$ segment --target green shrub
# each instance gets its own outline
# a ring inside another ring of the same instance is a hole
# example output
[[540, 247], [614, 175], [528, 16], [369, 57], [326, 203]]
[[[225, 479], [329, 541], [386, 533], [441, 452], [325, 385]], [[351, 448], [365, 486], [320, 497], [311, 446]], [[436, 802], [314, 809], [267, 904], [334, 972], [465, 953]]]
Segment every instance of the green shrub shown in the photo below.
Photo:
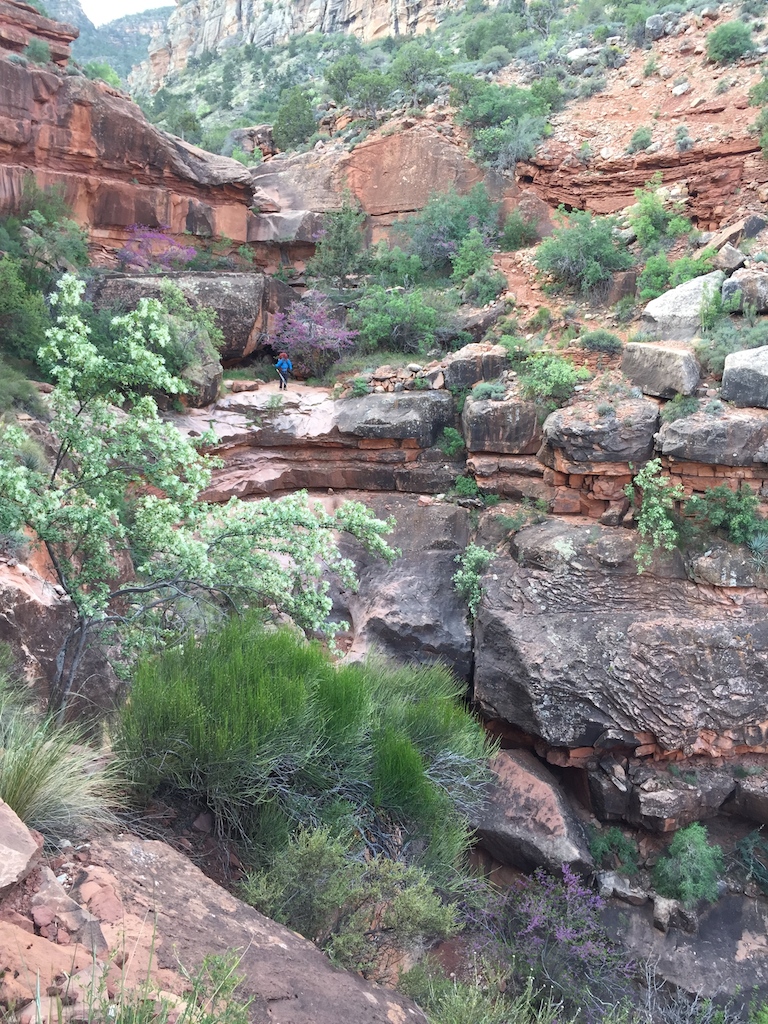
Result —
[[111, 768], [104, 766], [100, 753], [88, 746], [81, 730], [73, 726], [57, 726], [52, 719], [42, 717], [12, 690], [6, 676], [0, 674], [0, 798], [10, 806], [27, 826], [41, 832], [47, 843], [55, 845], [61, 840], [98, 833], [116, 823], [111, 809], [118, 800], [116, 777]]
[[50, 45], [43, 40], [32, 38], [23, 51], [25, 57], [32, 63], [42, 65], [51, 62], [51, 54]]
[[733, 63], [740, 57], [750, 52], [754, 47], [751, 28], [740, 21], [730, 21], [719, 26], [709, 33], [706, 40], [707, 56], [709, 60], [720, 64]]
[[681, 215], [682, 206], [678, 203], [668, 207], [663, 201], [658, 191], [662, 183], [661, 173], [657, 172], [642, 188], [634, 191], [636, 202], [630, 212], [629, 220], [637, 235], [638, 241], [644, 248], [659, 242], [666, 238], [672, 238], [689, 233], [692, 229], [692, 223]]
[[590, 838], [590, 851], [595, 862], [599, 866], [606, 868], [612, 868], [614, 859], [618, 860], [620, 868], [625, 874], [632, 875], [638, 871], [638, 855], [637, 844], [625, 836], [618, 827], [612, 826], [603, 832], [592, 828]]
[[504, 384], [499, 381], [483, 381], [474, 386], [468, 396], [473, 400], [493, 400], [498, 401], [503, 400], [506, 394], [506, 389]]
[[494, 301], [508, 286], [508, 281], [503, 272], [487, 267], [476, 271], [466, 280], [462, 292], [462, 301], [477, 306], [483, 306]]
[[449, 457], [453, 457], [462, 454], [466, 449], [464, 438], [458, 430], [452, 427], [445, 427], [436, 445]]
[[88, 78], [92, 80], [100, 80], [117, 89], [121, 88], [122, 84], [119, 76], [115, 70], [106, 62], [102, 61], [92, 61], [85, 64], [83, 69]]
[[589, 351], [594, 351], [609, 354], [614, 354], [620, 352], [623, 346], [620, 338], [616, 335], [604, 329], [600, 328], [595, 330], [584, 333], [579, 338], [579, 344]]
[[300, 830], [286, 850], [273, 860], [268, 868], [247, 878], [242, 889], [243, 898], [265, 914], [299, 932], [325, 950], [334, 962], [347, 969], [360, 972], [366, 977], [376, 976], [379, 961], [416, 941], [422, 944], [447, 938], [458, 930], [456, 907], [443, 904], [423, 870], [378, 856], [366, 861], [352, 844], [333, 837], [328, 829]]
[[478, 485], [473, 477], [466, 475], [459, 475], [454, 482], [454, 491], [457, 496], [462, 497], [477, 497], [479, 493]]
[[15, 369], [0, 355], [0, 416], [14, 410], [21, 410], [38, 416], [42, 414], [44, 408], [36, 390], [32, 383], [20, 371]]
[[762, 81], [751, 87], [748, 94], [749, 105], [762, 107], [768, 104], [768, 77], [764, 77]]
[[700, 407], [698, 398], [692, 394], [687, 396], [680, 394], [676, 394], [672, 400], [667, 402], [661, 410], [660, 417], [663, 423], [670, 423], [689, 416], [693, 415], [698, 412]]
[[451, 311], [438, 308], [423, 289], [415, 289], [411, 291], [387, 291], [380, 286], [372, 286], [366, 290], [355, 307], [349, 311], [348, 322], [350, 328], [358, 331], [358, 349], [362, 352], [372, 352], [380, 349], [409, 353], [418, 353], [426, 351], [435, 345], [442, 333], [450, 329], [455, 320]]
[[546, 332], [550, 327], [552, 323], [552, 315], [551, 310], [547, 307], [541, 306], [531, 318], [526, 325], [529, 331], [542, 331]]
[[364, 397], [371, 393], [371, 386], [368, 380], [362, 377], [356, 377], [351, 382], [351, 397], [356, 398]]
[[489, 270], [492, 265], [492, 255], [481, 234], [477, 229], [473, 228], [462, 240], [456, 253], [451, 258], [453, 268], [452, 279], [456, 284], [462, 284], [478, 271]]
[[589, 372], [583, 368], [576, 368], [572, 362], [556, 354], [542, 352], [533, 354], [524, 362], [519, 371], [519, 377], [524, 396], [536, 400], [548, 408], [560, 405], [570, 398], [577, 383], [589, 377]]
[[314, 132], [316, 127], [312, 105], [307, 95], [300, 87], [296, 86], [284, 92], [282, 96], [273, 127], [273, 137], [276, 147], [281, 150], [287, 150], [292, 149], [306, 142]]
[[703, 495], [694, 495], [687, 502], [685, 507], [686, 513], [711, 530], [723, 529], [731, 542], [738, 544], [748, 544], [754, 536], [765, 529], [765, 521], [758, 514], [760, 502], [757, 496], [746, 484], [742, 484], [735, 492], [725, 485], [708, 489]]
[[344, 191], [341, 209], [326, 212], [323, 216], [322, 229], [314, 254], [307, 263], [306, 271], [309, 276], [342, 288], [346, 287], [350, 280], [361, 273], [367, 266], [367, 255], [364, 251], [362, 227], [366, 217], [348, 189]]
[[648, 149], [652, 141], [652, 131], [643, 125], [635, 130], [626, 151], [631, 154]]
[[673, 551], [680, 542], [680, 519], [675, 506], [684, 499], [684, 492], [681, 485], [662, 473], [661, 460], [657, 458], [649, 461], [635, 477], [633, 482], [625, 487], [625, 494], [632, 502], [636, 501], [636, 490], [640, 491], [640, 506], [636, 513], [637, 528], [642, 540], [634, 556], [639, 574], [649, 568], [655, 550]]
[[526, 219], [517, 208], [506, 217], [500, 239], [500, 248], [504, 251], [514, 251], [531, 246], [538, 240], [538, 231], [535, 219]]
[[607, 217], [596, 217], [586, 211], [573, 211], [568, 215], [561, 207], [560, 214], [560, 225], [551, 236], [542, 241], [537, 251], [536, 260], [539, 269], [544, 273], [550, 274], [560, 283], [586, 293], [611, 279], [613, 272], [627, 269], [633, 262], [625, 247], [617, 242], [613, 235], [614, 219]]
[[[747, 350], [768, 345], [768, 322], [759, 322], [753, 327], [738, 327], [722, 315], [711, 327], [706, 336], [696, 345], [696, 352], [705, 369], [718, 378], [722, 377], [726, 357], [733, 352]], [[715, 294], [720, 298], [720, 291]]]
[[455, 556], [455, 561], [461, 566], [452, 578], [454, 587], [466, 603], [469, 611], [470, 617], [474, 618], [484, 591], [481, 584], [481, 577], [489, 565], [493, 557], [492, 552], [474, 544], [469, 544], [463, 554]]
[[707, 248], [697, 257], [685, 256], [671, 263], [668, 260], [666, 253], [658, 253], [649, 257], [643, 270], [638, 278], [638, 293], [642, 301], [648, 301], [679, 285], [711, 271], [714, 252]]
[[414, 253], [407, 253], [397, 246], [391, 248], [387, 242], [382, 240], [378, 245], [368, 251], [368, 265], [370, 274], [376, 283], [384, 287], [392, 287], [413, 288], [422, 279], [424, 270], [420, 257]]
[[451, 257], [457, 252], [461, 243], [473, 228], [478, 230], [485, 240], [491, 241], [497, 236], [499, 205], [491, 200], [484, 185], [479, 182], [467, 195], [460, 195], [453, 190], [443, 193], [432, 193], [424, 209], [400, 223], [396, 228], [405, 238], [408, 251], [418, 256], [425, 270], [447, 270], [450, 266]]
[[264, 631], [258, 618], [252, 615], [231, 621], [222, 631], [139, 664], [129, 701], [121, 713], [116, 745], [131, 783], [148, 798], [159, 789], [206, 804], [214, 812], [218, 829], [238, 837], [263, 867], [274, 862], [298, 826], [343, 826], [358, 834], [376, 836], [379, 848], [423, 866], [436, 878], [448, 879], [465, 853], [468, 833], [462, 812], [480, 796], [474, 790], [485, 771], [486, 745], [482, 729], [461, 706], [462, 687], [443, 667], [391, 667], [378, 662], [335, 667], [317, 643], [305, 644], [292, 630]]
[[45, 342], [45, 331], [52, 325], [43, 295], [27, 286], [22, 278], [23, 271], [19, 261], [5, 254], [0, 260], [0, 351], [8, 355], [34, 361], [40, 348]]
[[695, 906], [702, 898], [714, 904], [718, 897], [718, 879], [724, 870], [722, 851], [719, 846], [712, 845], [708, 842], [707, 829], [697, 821], [676, 833], [665, 856], [658, 861], [653, 872], [654, 885], [661, 895], [681, 900], [688, 907]]

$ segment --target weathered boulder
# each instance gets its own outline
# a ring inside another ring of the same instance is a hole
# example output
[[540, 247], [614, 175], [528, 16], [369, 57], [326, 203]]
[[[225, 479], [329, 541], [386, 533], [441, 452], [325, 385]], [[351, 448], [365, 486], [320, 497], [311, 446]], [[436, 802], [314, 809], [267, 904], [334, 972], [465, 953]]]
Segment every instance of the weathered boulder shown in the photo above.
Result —
[[596, 403], [585, 402], [557, 410], [548, 417], [543, 426], [543, 444], [538, 456], [544, 464], [554, 469], [554, 452], [560, 452], [565, 460], [575, 466], [584, 465], [586, 471], [593, 464], [608, 462], [645, 462], [653, 453], [653, 438], [658, 426], [659, 412], [657, 403], [643, 399], [626, 399], [618, 402], [610, 414], [599, 414]]
[[758, 214], [751, 214], [745, 218], [739, 220], [717, 231], [708, 242], [708, 246], [719, 251], [728, 244], [737, 245], [741, 240], [756, 237], [768, 223], [764, 217]]
[[77, 37], [79, 31], [72, 25], [54, 20], [41, 14], [32, 6], [22, 2], [17, 3], [12, 0], [1, 0], [0, 5], [0, 48], [18, 54], [22, 54], [31, 41], [41, 41], [49, 46], [51, 61], [62, 67], [66, 66], [70, 55], [70, 46]]
[[514, 538], [511, 557], [496, 557], [476, 619], [474, 695], [484, 712], [510, 722], [558, 747], [591, 747], [608, 728], [654, 738], [665, 749], [697, 750], [702, 734], [711, 745], [718, 735], [727, 735], [727, 745], [763, 743], [768, 666], [768, 623], [765, 616], [765, 596], [757, 591], [754, 601], [726, 611], [720, 589], [691, 582], [679, 554], [656, 558], [652, 568], [639, 576], [633, 556], [639, 543], [636, 533], [596, 525], [570, 526], [559, 520], [521, 530]]
[[538, 420], [538, 410], [534, 403], [515, 398], [499, 401], [483, 399], [474, 401], [469, 395], [462, 413], [462, 429], [468, 451], [526, 455], [533, 454], [538, 450], [541, 440], [541, 427]]
[[626, 820], [655, 832], [674, 831], [693, 822], [715, 816], [736, 788], [736, 783], [729, 767], [699, 772], [680, 772], [678, 777], [670, 776], [665, 768], [657, 770], [638, 765], [632, 773], [632, 787], [629, 807]]
[[443, 429], [453, 423], [455, 414], [453, 396], [442, 390], [388, 394], [375, 394], [338, 403], [336, 421], [340, 432], [367, 439], [413, 439], [424, 449], [435, 444]]
[[634, 342], [625, 346], [622, 359], [622, 372], [646, 394], [670, 399], [676, 394], [689, 395], [696, 389], [700, 378], [700, 366], [694, 354], [689, 349]]
[[224, 346], [219, 356], [225, 361], [243, 358], [258, 350], [264, 343], [272, 329], [274, 315], [285, 311], [297, 296], [288, 285], [277, 279], [255, 272], [175, 272], [159, 275], [110, 275], [94, 282], [88, 294], [97, 308], [113, 307], [134, 308], [141, 297], [162, 298], [163, 284], [169, 281], [178, 287], [193, 307], [208, 306], [217, 313], [217, 323], [224, 335]]
[[528, 871], [541, 866], [553, 871], [560, 871], [565, 863], [580, 871], [590, 870], [593, 865], [583, 829], [553, 775], [533, 754], [523, 750], [504, 750], [497, 755], [490, 765], [496, 779], [488, 786], [486, 802], [474, 812], [472, 821], [482, 845], [498, 862]]
[[9, 805], [0, 799], [0, 897], [25, 877], [35, 867], [42, 845], [42, 839], [38, 840], [23, 823]]
[[668, 340], [689, 340], [698, 335], [700, 328], [701, 310], [705, 303], [715, 294], [719, 292], [725, 276], [721, 269], [686, 282], [650, 301], [643, 311], [642, 328], [657, 338]]
[[716, 269], [720, 269], [726, 272], [733, 272], [743, 267], [746, 260], [746, 255], [730, 243], [726, 243], [720, 250], [715, 257], [713, 262]]
[[[420, 505], [416, 495], [359, 495], [380, 519], [394, 516], [397, 525], [387, 541], [402, 552], [390, 567], [366, 554], [359, 544], [344, 539], [344, 553], [354, 558], [360, 582], [357, 593], [341, 593], [335, 596], [335, 612], [351, 623], [353, 640], [349, 656], [355, 660], [374, 649], [397, 660], [422, 664], [438, 662], [449, 666], [459, 678], [469, 680], [472, 666], [472, 634], [465, 603], [451, 582], [457, 568], [456, 559], [469, 541], [469, 511], [451, 504]], [[325, 497], [324, 502], [337, 500]]]
[[677, 460], [725, 466], [748, 466], [755, 462], [768, 463], [768, 450], [762, 451], [768, 439], [768, 413], [761, 410], [742, 410], [725, 407], [719, 415], [715, 416], [703, 411], [662, 425], [657, 438], [657, 450], [664, 456], [674, 456]]
[[494, 346], [490, 348], [477, 344], [472, 344], [463, 347], [446, 360], [443, 372], [445, 387], [470, 388], [476, 383], [484, 380], [489, 381], [498, 378], [508, 362], [507, 351], [501, 346]]
[[768, 273], [762, 269], [762, 263], [759, 270], [757, 266], [738, 270], [722, 283], [722, 298], [729, 308], [740, 310], [747, 306], [753, 307], [758, 314], [768, 312]]
[[[768, 346], [731, 353], [726, 357], [722, 381], [721, 397], [739, 407], [768, 408]], [[768, 275], [764, 276], [768, 284]]]
[[768, 825], [768, 779], [763, 776], [763, 765], [754, 766], [754, 774], [748, 774], [743, 778], [737, 779], [735, 796], [731, 809], [737, 814], [763, 825]]
[[646, 39], [653, 41], [660, 39], [666, 34], [666, 29], [664, 19], [661, 15], [656, 14], [648, 17], [645, 23], [645, 33]]

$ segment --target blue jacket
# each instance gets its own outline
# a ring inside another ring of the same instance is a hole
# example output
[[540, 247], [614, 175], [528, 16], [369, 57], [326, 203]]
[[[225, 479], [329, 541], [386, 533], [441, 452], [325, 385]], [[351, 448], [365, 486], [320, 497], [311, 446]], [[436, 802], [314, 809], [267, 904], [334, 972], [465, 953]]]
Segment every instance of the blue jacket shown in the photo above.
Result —
[[279, 370], [284, 372], [293, 370], [293, 366], [290, 359], [279, 359], [275, 365], [275, 368]]

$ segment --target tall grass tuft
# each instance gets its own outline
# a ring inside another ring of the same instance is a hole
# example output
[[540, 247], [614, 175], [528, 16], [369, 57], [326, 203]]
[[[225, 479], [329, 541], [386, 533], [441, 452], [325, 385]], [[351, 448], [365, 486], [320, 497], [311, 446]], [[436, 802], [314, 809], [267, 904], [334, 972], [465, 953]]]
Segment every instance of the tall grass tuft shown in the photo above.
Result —
[[489, 751], [482, 727], [462, 706], [462, 687], [444, 667], [393, 667], [379, 660], [336, 668], [319, 645], [305, 642], [290, 630], [266, 631], [257, 618], [234, 619], [221, 633], [140, 663], [119, 724], [117, 746], [124, 768], [134, 786], [147, 797], [160, 788], [203, 802], [214, 812], [220, 832], [237, 835], [263, 863], [270, 860], [299, 826], [351, 830], [363, 836], [372, 854], [403, 855], [411, 861], [441, 865], [448, 876], [465, 853], [469, 836], [463, 813], [480, 797]]
[[103, 764], [97, 753], [85, 743], [80, 730], [70, 725], [59, 726], [50, 718], [41, 716], [23, 702], [10, 686], [6, 678], [0, 675], [0, 798], [8, 804], [28, 827], [38, 830], [51, 846], [63, 840], [84, 836], [110, 827], [116, 822], [111, 809], [118, 801], [119, 791], [114, 771]]

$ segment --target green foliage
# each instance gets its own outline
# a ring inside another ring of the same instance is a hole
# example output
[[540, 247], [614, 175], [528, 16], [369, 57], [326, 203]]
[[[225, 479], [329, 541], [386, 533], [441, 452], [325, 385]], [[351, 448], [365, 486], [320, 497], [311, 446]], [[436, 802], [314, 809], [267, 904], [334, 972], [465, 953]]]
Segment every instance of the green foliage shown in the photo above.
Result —
[[466, 446], [462, 434], [456, 429], [452, 427], [445, 427], [441, 435], [436, 445], [449, 457], [462, 455], [466, 450]]
[[720, 25], [708, 34], [706, 41], [707, 56], [710, 61], [722, 64], [733, 63], [742, 56], [752, 51], [754, 47], [751, 28], [742, 22], [738, 21], [731, 21]]
[[92, 61], [85, 64], [83, 69], [87, 77], [92, 80], [100, 80], [117, 89], [121, 88], [122, 84], [119, 76], [115, 70], [105, 61]]
[[[755, 830], [736, 843], [736, 851], [743, 865], [746, 869], [748, 878], [755, 880], [764, 893], [768, 893], [768, 843], [759, 830]], [[751, 1024], [768, 1024], [768, 1007], [764, 1003], [759, 1012], [750, 1017]], [[751, 773], [743, 768], [737, 777], [747, 777]]]
[[621, 351], [622, 347], [621, 339], [616, 335], [602, 328], [584, 333], [579, 338], [579, 345], [589, 351], [601, 352], [607, 354], [615, 354]]
[[[741, 324], [737, 326], [728, 319], [720, 299], [719, 304], [719, 314], [715, 311], [714, 320], [705, 336], [696, 347], [697, 354], [706, 370], [718, 378], [722, 377], [726, 357], [733, 352], [747, 350], [768, 345], [768, 322], [762, 321], [751, 327], [746, 327]], [[715, 294], [719, 300], [720, 294], [719, 290]]]
[[642, 126], [635, 130], [626, 151], [631, 154], [648, 149], [652, 141], [652, 132], [648, 127]]
[[749, 544], [754, 537], [765, 530], [765, 521], [758, 513], [760, 503], [758, 497], [746, 484], [742, 484], [735, 492], [725, 485], [708, 489], [703, 495], [693, 495], [686, 504], [686, 514], [690, 515], [707, 528], [713, 530], [723, 529], [731, 542], [738, 544]]
[[51, 54], [50, 45], [44, 40], [33, 38], [24, 49], [23, 54], [31, 63], [42, 65], [49, 63], [51, 60]]
[[297, 827], [322, 825], [366, 837], [370, 849], [423, 866], [435, 878], [448, 879], [465, 854], [468, 835], [462, 813], [480, 797], [474, 788], [485, 774], [486, 743], [482, 728], [461, 706], [462, 686], [442, 667], [390, 666], [377, 662], [336, 667], [317, 643], [307, 644], [292, 630], [265, 631], [256, 615], [233, 619], [224, 629], [198, 642], [191, 640], [139, 665], [129, 702], [122, 712], [116, 745], [131, 781], [147, 797], [160, 788], [209, 805], [224, 833], [239, 836], [266, 867], [277, 862]]
[[423, 267], [420, 257], [415, 253], [407, 253], [398, 246], [390, 247], [386, 241], [382, 240], [379, 244], [368, 251], [368, 260], [369, 270], [374, 280], [383, 287], [393, 287], [412, 288], [419, 282], [423, 275]]
[[452, 258], [453, 271], [452, 280], [458, 284], [462, 284], [469, 278], [478, 271], [489, 270], [492, 265], [492, 255], [479, 230], [474, 227], [462, 240], [456, 253]]
[[541, 331], [545, 332], [550, 328], [552, 321], [552, 315], [551, 311], [548, 307], [540, 306], [528, 322], [527, 326], [530, 331]]
[[403, 89], [416, 102], [423, 98], [426, 88], [435, 81], [442, 67], [442, 59], [436, 51], [425, 47], [421, 42], [412, 41], [406, 43], [399, 48], [391, 64], [391, 75], [395, 86]]
[[88, 746], [81, 731], [73, 726], [57, 726], [51, 718], [42, 717], [13, 691], [4, 673], [0, 672], [0, 798], [10, 806], [27, 826], [41, 832], [49, 844], [103, 830], [115, 822], [110, 809], [117, 801], [118, 791], [113, 770], [104, 766], [100, 753]]
[[361, 352], [372, 352], [380, 349], [410, 353], [423, 352], [434, 346], [438, 339], [440, 330], [446, 327], [444, 316], [421, 288], [410, 291], [387, 291], [379, 286], [372, 286], [366, 290], [356, 306], [350, 311], [348, 322], [351, 328], [359, 331], [358, 347]]
[[369, 382], [363, 377], [357, 377], [352, 380], [351, 385], [351, 398], [357, 398], [364, 397], [371, 393], [371, 387]]
[[643, 270], [638, 279], [638, 293], [641, 301], [648, 301], [681, 284], [696, 277], [709, 273], [712, 269], [713, 251], [705, 248], [698, 257], [686, 256], [670, 263], [665, 253], [658, 253], [649, 257]]
[[638, 855], [637, 844], [625, 836], [618, 827], [613, 826], [604, 831], [592, 828], [590, 836], [590, 851], [595, 862], [599, 866], [606, 868], [614, 868], [614, 857], [619, 863], [619, 870], [628, 875], [634, 875], [638, 869], [637, 859]]
[[749, 105], [762, 107], [768, 104], [768, 77], [764, 77], [762, 81], [751, 87], [748, 94]]
[[272, 860], [270, 867], [247, 877], [242, 890], [244, 898], [263, 913], [299, 932], [325, 950], [336, 963], [347, 969], [361, 972], [366, 977], [376, 976], [379, 960], [416, 941], [424, 943], [447, 938], [458, 930], [455, 906], [443, 904], [423, 870], [379, 856], [366, 862], [350, 844], [332, 836], [327, 828], [299, 831], [286, 850]]
[[608, 281], [615, 271], [627, 269], [633, 261], [625, 247], [617, 242], [613, 235], [614, 219], [609, 217], [596, 217], [586, 211], [573, 210], [569, 215], [561, 207], [560, 214], [560, 225], [550, 237], [544, 239], [539, 246], [536, 257], [538, 267], [544, 273], [552, 275], [556, 281], [585, 293]]
[[307, 95], [300, 87], [296, 86], [283, 93], [273, 126], [273, 138], [278, 150], [289, 150], [306, 143], [314, 132], [316, 128], [312, 105]]
[[570, 398], [577, 383], [589, 377], [589, 372], [584, 368], [576, 368], [570, 360], [556, 354], [547, 352], [536, 352], [523, 362], [519, 371], [519, 378], [524, 396], [535, 400], [547, 408], [555, 408]]
[[680, 541], [679, 519], [676, 514], [676, 504], [684, 500], [684, 492], [681, 485], [662, 473], [661, 460], [657, 458], [649, 461], [635, 476], [633, 483], [626, 486], [625, 494], [634, 502], [637, 488], [641, 493], [640, 507], [636, 514], [637, 526], [642, 542], [634, 555], [639, 574], [649, 568], [655, 550], [673, 551]]
[[546, 998], [536, 989], [534, 979], [529, 975], [519, 992], [516, 986], [508, 985], [504, 968], [490, 961], [481, 962], [472, 979], [464, 980], [445, 976], [444, 972], [428, 962], [419, 964], [401, 977], [398, 988], [417, 1002], [427, 1013], [430, 1024], [554, 1024], [561, 1019], [562, 1005], [550, 997]]
[[348, 53], [325, 69], [325, 80], [334, 101], [341, 106], [350, 101], [350, 84], [354, 78], [366, 70], [357, 54]]
[[458, 114], [459, 122], [467, 125], [472, 129], [473, 146], [480, 158], [501, 169], [513, 168], [517, 160], [529, 158], [546, 131], [546, 117], [551, 107], [541, 89], [536, 92], [515, 86], [501, 86], [489, 83], [473, 91]]
[[477, 497], [479, 493], [478, 485], [473, 477], [466, 475], [459, 475], [454, 482], [454, 492], [459, 497]]
[[698, 412], [700, 407], [698, 398], [694, 395], [688, 395], [676, 394], [672, 400], [667, 402], [663, 407], [661, 411], [660, 417], [663, 423], [670, 423], [689, 416], [693, 415]]
[[50, 319], [43, 295], [27, 286], [23, 278], [23, 268], [21, 262], [6, 254], [0, 260], [0, 353], [33, 361], [45, 340], [45, 332], [50, 325]]
[[367, 259], [363, 247], [362, 226], [365, 220], [365, 215], [349, 191], [345, 189], [341, 209], [324, 213], [322, 231], [313, 256], [307, 263], [307, 274], [333, 286], [344, 288], [348, 286], [351, 278], [358, 276], [366, 267]]
[[709, 843], [706, 827], [696, 822], [676, 833], [665, 856], [658, 861], [653, 872], [654, 885], [662, 895], [681, 900], [685, 906], [694, 907], [702, 898], [714, 904], [718, 897], [718, 879], [724, 870], [722, 851], [720, 847]]
[[465, 282], [462, 291], [462, 301], [478, 306], [483, 306], [495, 300], [508, 286], [508, 282], [504, 273], [491, 267], [483, 267], [472, 274]]
[[498, 401], [503, 400], [506, 394], [506, 389], [503, 383], [499, 381], [484, 381], [477, 384], [468, 395], [473, 401], [486, 400], [493, 400]]
[[385, 106], [393, 90], [394, 84], [391, 76], [378, 70], [374, 69], [362, 71], [354, 76], [349, 84], [350, 96], [350, 101], [353, 107], [377, 122], [380, 109]]
[[531, 246], [538, 240], [538, 231], [535, 219], [527, 220], [517, 208], [506, 217], [500, 238], [500, 248], [504, 251], [514, 251]]
[[43, 414], [44, 408], [41, 402], [36, 389], [23, 373], [11, 366], [0, 354], [0, 418], [6, 413], [18, 410], [39, 416]]
[[642, 189], [635, 190], [636, 202], [629, 214], [630, 223], [637, 234], [638, 242], [645, 248], [688, 233], [692, 230], [692, 223], [681, 214], [682, 204], [665, 205], [659, 192], [663, 180], [659, 171]]
[[442, 270], [450, 268], [450, 261], [464, 239], [473, 229], [479, 230], [485, 240], [495, 239], [498, 227], [498, 204], [492, 202], [484, 185], [479, 182], [467, 195], [460, 195], [453, 190], [443, 193], [432, 193], [424, 209], [419, 213], [406, 219], [399, 227], [406, 238], [408, 250], [418, 256], [425, 270]]
[[453, 585], [467, 605], [471, 620], [475, 617], [479, 604], [484, 592], [481, 582], [482, 575], [487, 569], [493, 557], [493, 553], [471, 542], [462, 554], [456, 556], [455, 561], [461, 566], [452, 578]]

